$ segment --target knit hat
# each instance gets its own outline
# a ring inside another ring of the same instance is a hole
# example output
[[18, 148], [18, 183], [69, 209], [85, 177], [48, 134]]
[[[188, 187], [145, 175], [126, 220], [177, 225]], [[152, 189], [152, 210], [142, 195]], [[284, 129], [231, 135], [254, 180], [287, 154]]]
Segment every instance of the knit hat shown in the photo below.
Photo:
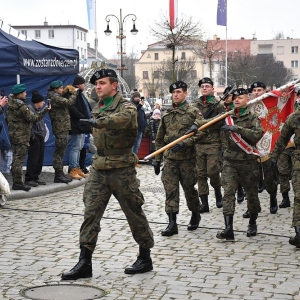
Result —
[[140, 99], [141, 96], [139, 92], [134, 92], [132, 95], [133, 100], [135, 97], [139, 97]]
[[155, 109], [153, 112], [153, 118], [156, 119], [161, 119], [161, 113], [159, 109]]
[[38, 103], [44, 101], [44, 97], [37, 91], [39, 90], [34, 90], [32, 91], [32, 95], [31, 102], [34, 103]]
[[74, 79], [73, 82], [73, 86], [77, 86], [78, 85], [83, 84], [85, 83], [85, 79], [81, 76], [77, 75]]
[[58, 80], [57, 81], [53, 81], [50, 85], [50, 88], [56, 89], [62, 86], [63, 86], [63, 82]]
[[26, 89], [26, 85], [24, 84], [15, 84], [17, 85], [13, 86], [12, 91], [12, 93], [16, 95], [20, 93], [23, 93]]

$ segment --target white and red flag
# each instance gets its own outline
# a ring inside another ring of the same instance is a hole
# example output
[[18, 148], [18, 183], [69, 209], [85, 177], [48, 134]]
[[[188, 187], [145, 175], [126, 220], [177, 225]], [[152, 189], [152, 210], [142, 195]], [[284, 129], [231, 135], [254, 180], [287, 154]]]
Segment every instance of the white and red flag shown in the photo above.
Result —
[[263, 157], [267, 156], [272, 151], [287, 117], [294, 112], [294, 104], [295, 98], [294, 87], [293, 85], [281, 90], [274, 90], [263, 95], [265, 98], [261, 100], [258, 100], [259, 98], [249, 101], [248, 106], [251, 112], [257, 115], [260, 120], [265, 132], [263, 136], [260, 141], [256, 144], [256, 148], [259, 152], [260, 156]]
[[170, 26], [173, 30], [175, 28], [178, 16], [178, 0], [169, 0], [169, 12], [170, 22]]

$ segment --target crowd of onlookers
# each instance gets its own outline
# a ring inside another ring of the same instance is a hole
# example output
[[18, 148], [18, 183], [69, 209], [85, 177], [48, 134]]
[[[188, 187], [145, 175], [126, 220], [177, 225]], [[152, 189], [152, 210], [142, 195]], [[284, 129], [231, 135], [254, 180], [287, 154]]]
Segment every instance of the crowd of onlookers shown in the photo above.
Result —
[[[12, 189], [28, 191], [33, 187], [47, 183], [39, 178], [41, 173], [44, 160], [45, 146], [45, 138], [48, 130], [43, 118], [48, 112], [49, 114], [52, 126], [52, 130], [55, 140], [55, 147], [53, 159], [53, 166], [55, 170], [54, 182], [59, 183], [67, 183], [75, 179], [79, 179], [87, 177], [88, 170], [87, 166], [91, 165], [91, 157], [96, 151], [91, 133], [91, 125], [79, 123], [79, 119], [90, 119], [92, 107], [99, 101], [97, 95], [94, 91], [85, 91], [85, 79], [78, 75], [74, 78], [72, 85], [70, 84], [63, 87], [63, 83], [58, 80], [51, 83], [48, 89], [46, 98], [37, 90], [33, 90], [30, 103], [28, 104], [26, 99], [27, 93], [25, 84], [17, 84], [12, 88], [12, 92], [8, 97], [3, 95], [0, 98], [0, 114], [4, 113], [4, 108], [6, 105], [5, 114], [5, 120], [8, 126], [8, 130], [10, 145], [1, 148], [1, 171], [4, 173], [12, 172], [13, 182]], [[64, 174], [63, 169], [64, 162], [63, 159], [67, 154], [68, 176]], [[27, 160], [25, 176], [25, 182], [23, 179], [23, 166], [27, 155]]]

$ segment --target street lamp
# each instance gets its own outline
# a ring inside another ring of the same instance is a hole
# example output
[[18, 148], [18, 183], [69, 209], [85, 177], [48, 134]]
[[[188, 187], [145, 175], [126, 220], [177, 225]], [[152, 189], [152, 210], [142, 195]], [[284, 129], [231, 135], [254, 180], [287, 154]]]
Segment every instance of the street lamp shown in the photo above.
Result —
[[135, 35], [139, 32], [138, 31], [135, 26], [135, 22], [137, 19], [136, 15], [132, 14], [129, 14], [122, 18], [122, 9], [120, 9], [120, 15], [119, 19], [117, 16], [111, 14], [106, 16], [105, 21], [106, 19], [107, 24], [107, 28], [104, 32], [108, 37], [112, 32], [109, 27], [110, 17], [112, 17], [116, 18], [119, 24], [119, 36], [116, 37], [120, 39], [120, 52], [117, 54], [120, 54], [120, 68], [118, 68], [116, 69], [121, 71], [121, 77], [123, 77], [123, 70], [126, 69], [124, 65], [123, 64], [123, 54], [126, 54], [126, 52], [123, 52], [123, 39], [127, 38], [126, 37], [123, 33], [124, 25], [124, 23], [127, 18], [127, 17], [132, 16], [133, 26], [132, 30], [130, 32], [134, 35]]

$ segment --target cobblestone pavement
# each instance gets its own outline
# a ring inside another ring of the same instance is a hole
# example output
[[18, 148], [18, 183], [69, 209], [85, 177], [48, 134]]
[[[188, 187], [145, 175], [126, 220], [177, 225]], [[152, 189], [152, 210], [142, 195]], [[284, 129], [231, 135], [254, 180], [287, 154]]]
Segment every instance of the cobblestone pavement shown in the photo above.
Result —
[[[26, 299], [18, 293], [25, 288], [51, 284], [68, 284], [73, 283], [98, 287], [108, 292], [102, 299], [159, 299], [163, 300], [182, 299], [300, 299], [299, 287], [300, 277], [300, 250], [288, 244], [288, 238], [295, 234], [291, 225], [292, 208], [280, 209], [276, 215], [269, 215], [268, 196], [266, 192], [259, 194], [263, 208], [258, 219], [258, 236], [249, 238], [246, 235], [248, 220], [241, 217], [246, 208], [246, 202], [237, 205], [234, 223], [236, 242], [222, 242], [215, 237], [218, 230], [223, 228], [223, 217], [221, 209], [216, 208], [212, 190], [209, 198], [211, 211], [202, 215], [200, 226], [196, 231], [188, 232], [187, 227], [190, 217], [182, 191], [180, 211], [178, 218], [179, 234], [171, 237], [162, 237], [159, 232], [166, 227], [167, 217], [164, 211], [164, 192], [159, 176], [155, 175], [151, 166], [144, 165], [137, 170], [145, 200], [144, 209], [155, 237], [155, 246], [152, 251], [154, 270], [148, 273], [135, 275], [124, 275], [124, 268], [135, 261], [138, 248], [131, 235], [128, 225], [116, 199], [112, 198], [101, 222], [102, 230], [99, 235], [98, 244], [93, 256], [93, 278], [61, 283], [59, 274], [71, 268], [77, 263], [79, 254], [78, 239], [78, 232], [83, 219], [82, 186], [39, 197], [10, 200], [1, 210], [0, 285], [0, 299]], [[281, 201], [280, 193], [277, 200]]]

